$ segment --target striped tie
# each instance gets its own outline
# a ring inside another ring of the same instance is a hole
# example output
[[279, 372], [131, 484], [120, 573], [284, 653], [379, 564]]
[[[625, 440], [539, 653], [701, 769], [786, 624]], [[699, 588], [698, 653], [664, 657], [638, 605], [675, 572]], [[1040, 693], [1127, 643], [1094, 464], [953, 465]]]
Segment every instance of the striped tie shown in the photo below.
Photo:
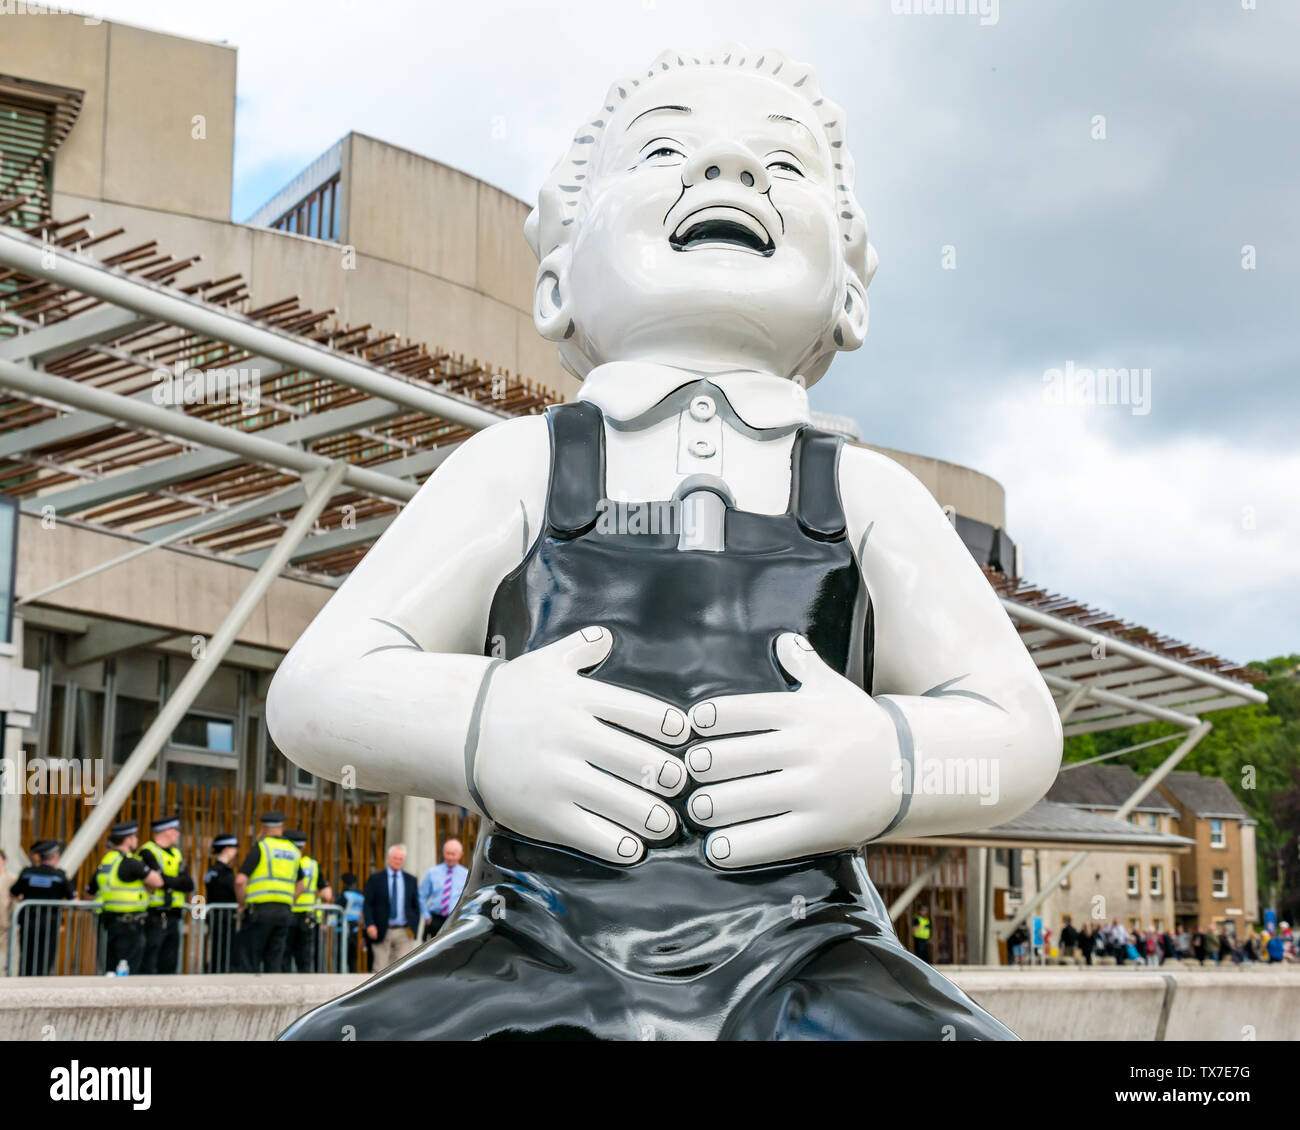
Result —
[[445, 918], [448, 915], [451, 903], [451, 896], [453, 877], [453, 870], [449, 866], [446, 870], [446, 877], [443, 890], [440, 909], [440, 915]]

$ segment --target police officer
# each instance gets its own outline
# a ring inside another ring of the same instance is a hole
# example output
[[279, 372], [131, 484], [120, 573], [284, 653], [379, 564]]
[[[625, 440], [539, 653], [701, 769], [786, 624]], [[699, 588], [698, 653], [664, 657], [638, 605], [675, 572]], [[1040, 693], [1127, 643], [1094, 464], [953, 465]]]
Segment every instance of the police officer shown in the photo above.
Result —
[[105, 970], [112, 973], [124, 962], [128, 973], [142, 972], [145, 938], [145, 921], [150, 893], [163, 887], [162, 873], [138, 856], [138, 821], [128, 820], [111, 825], [108, 837], [108, 849], [91, 881], [91, 890], [107, 935]]
[[[230, 973], [239, 966], [235, 959], [236, 921], [236, 876], [232, 865], [237, 856], [238, 838], [232, 834], [221, 834], [214, 838], [211, 848], [212, 864], [203, 876], [206, 906], [205, 916], [208, 935], [210, 939], [208, 973]], [[233, 904], [225, 907], [219, 904]]]
[[[35, 900], [70, 900], [76, 897], [75, 887], [68, 879], [64, 871], [57, 866], [62, 845], [59, 841], [46, 839], [32, 844], [30, 848], [31, 865], [23, 869], [10, 889], [10, 896], [16, 900], [28, 898]], [[48, 976], [55, 960], [61, 927], [60, 918], [61, 908], [54, 906], [32, 906], [22, 913], [20, 934], [21, 960], [19, 976]]]
[[319, 972], [316, 966], [320, 912], [313, 909], [317, 902], [326, 903], [332, 901], [332, 891], [327, 880], [322, 877], [319, 863], [306, 853], [307, 835], [303, 832], [293, 828], [284, 837], [297, 846], [301, 854], [298, 877], [300, 893], [296, 896], [284, 955], [283, 972], [292, 972], [309, 973]]
[[931, 925], [928, 915], [928, 907], [923, 905], [913, 919], [912, 932], [915, 955], [926, 963], [930, 963], [930, 947]]
[[262, 833], [243, 861], [236, 876], [236, 897], [243, 914], [240, 948], [245, 972], [281, 973], [294, 902], [301, 889], [299, 881], [300, 855], [298, 848], [283, 835], [285, 818], [281, 812], [264, 813], [260, 819]]
[[138, 854], [145, 863], [162, 874], [162, 887], [150, 894], [145, 924], [143, 966], [143, 973], [172, 974], [177, 972], [180, 949], [180, 922], [185, 912], [186, 898], [196, 887], [177, 845], [180, 835], [180, 817], [176, 813], [151, 821], [151, 840], [140, 848]]

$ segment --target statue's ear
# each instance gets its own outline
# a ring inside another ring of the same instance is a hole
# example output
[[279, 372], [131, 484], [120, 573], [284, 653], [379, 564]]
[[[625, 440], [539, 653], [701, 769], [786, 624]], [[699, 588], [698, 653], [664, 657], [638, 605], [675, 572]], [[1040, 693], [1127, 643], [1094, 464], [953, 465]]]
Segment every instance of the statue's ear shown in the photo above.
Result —
[[571, 312], [571, 304], [568, 291], [569, 279], [570, 250], [566, 244], [552, 250], [539, 264], [535, 285], [533, 308], [535, 326], [544, 339], [559, 342], [572, 336], [575, 328]]
[[864, 341], [868, 322], [868, 309], [865, 289], [856, 272], [850, 268], [845, 271], [845, 284], [833, 334], [836, 346], [841, 350], [849, 351], [859, 348]]

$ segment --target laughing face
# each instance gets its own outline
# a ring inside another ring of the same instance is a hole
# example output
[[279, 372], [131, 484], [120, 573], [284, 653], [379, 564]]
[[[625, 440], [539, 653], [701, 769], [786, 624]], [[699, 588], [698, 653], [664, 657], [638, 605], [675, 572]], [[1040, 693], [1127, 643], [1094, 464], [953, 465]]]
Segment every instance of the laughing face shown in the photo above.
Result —
[[836, 349], [856, 347], [866, 326], [864, 284], [845, 262], [843, 229], [835, 150], [809, 97], [768, 75], [705, 66], [657, 76], [629, 93], [603, 125], [599, 146], [584, 172], [586, 205], [578, 230], [539, 272], [538, 325], [546, 333], [548, 316], [576, 348], [591, 365], [613, 360], [645, 360], [711, 370], [742, 366], [790, 376], [819, 369]]

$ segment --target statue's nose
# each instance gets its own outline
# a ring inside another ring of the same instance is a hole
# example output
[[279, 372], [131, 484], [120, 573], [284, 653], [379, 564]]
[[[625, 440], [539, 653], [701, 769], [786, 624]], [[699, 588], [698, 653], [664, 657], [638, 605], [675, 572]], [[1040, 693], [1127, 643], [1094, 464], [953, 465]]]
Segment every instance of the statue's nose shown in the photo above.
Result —
[[766, 192], [770, 186], [768, 175], [758, 158], [743, 144], [723, 143], [705, 147], [691, 157], [683, 170], [683, 183], [688, 187], [715, 181], [730, 182], [760, 193]]

